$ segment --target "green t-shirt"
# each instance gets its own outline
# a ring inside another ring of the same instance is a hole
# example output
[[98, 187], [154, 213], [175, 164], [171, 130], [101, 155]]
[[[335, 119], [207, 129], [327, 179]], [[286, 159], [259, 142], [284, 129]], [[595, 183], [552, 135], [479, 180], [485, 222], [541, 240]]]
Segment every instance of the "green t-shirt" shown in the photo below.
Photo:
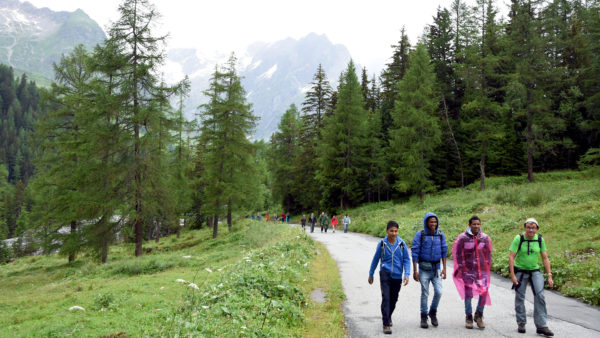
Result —
[[517, 254], [515, 260], [515, 266], [520, 269], [527, 270], [535, 270], [540, 268], [538, 262], [539, 254], [546, 251], [546, 247], [544, 238], [542, 236], [541, 249], [538, 240], [538, 236], [536, 233], [531, 241], [532, 242], [527, 242], [527, 238], [525, 236], [525, 241], [523, 242], [519, 251], [516, 250], [519, 248], [520, 239], [520, 235], [517, 235], [513, 240], [510, 246], [509, 250], [512, 252], [516, 252]]

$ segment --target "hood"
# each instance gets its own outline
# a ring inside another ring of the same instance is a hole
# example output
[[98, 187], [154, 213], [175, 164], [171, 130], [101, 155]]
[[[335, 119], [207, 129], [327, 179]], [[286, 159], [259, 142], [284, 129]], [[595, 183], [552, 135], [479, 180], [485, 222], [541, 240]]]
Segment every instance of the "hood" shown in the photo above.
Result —
[[437, 221], [436, 231], [436, 233], [439, 227], [439, 219], [435, 213], [429, 212], [424, 216], [423, 223], [426, 234], [431, 234], [427, 226], [427, 219], [431, 217], [435, 217]]

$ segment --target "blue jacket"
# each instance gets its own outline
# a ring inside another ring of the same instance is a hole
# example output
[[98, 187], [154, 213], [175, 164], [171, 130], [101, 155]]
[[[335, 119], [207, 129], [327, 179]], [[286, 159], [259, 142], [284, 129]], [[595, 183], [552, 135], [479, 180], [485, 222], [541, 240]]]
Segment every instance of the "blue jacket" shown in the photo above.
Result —
[[[380, 270], [388, 272], [393, 279], [402, 279], [403, 275], [406, 277], [410, 277], [411, 263], [410, 257], [406, 243], [399, 237], [396, 237], [396, 241], [393, 245], [389, 243], [387, 237], [378, 242], [374, 257], [373, 258], [369, 272], [369, 277], [372, 278], [378, 263], [381, 260]], [[383, 252], [383, 258], [382, 260], [382, 254]]]
[[[447, 257], [447, 245], [445, 235], [439, 230], [439, 220], [436, 214], [428, 212], [423, 219], [425, 236], [423, 240], [421, 239], [422, 235], [422, 231], [418, 231], [413, 239], [411, 251], [413, 261], [417, 262], [421, 261], [434, 262], [439, 262], [442, 258]], [[438, 221], [438, 225], [433, 233], [429, 230], [426, 223], [428, 218], [435, 217]]]

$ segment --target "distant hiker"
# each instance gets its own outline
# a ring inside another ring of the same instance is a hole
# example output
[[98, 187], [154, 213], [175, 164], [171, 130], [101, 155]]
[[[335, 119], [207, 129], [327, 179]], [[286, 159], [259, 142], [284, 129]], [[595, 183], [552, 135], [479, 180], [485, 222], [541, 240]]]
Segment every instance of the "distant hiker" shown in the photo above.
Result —
[[321, 230], [321, 232], [325, 231], [325, 233], [327, 232], [329, 223], [327, 214], [324, 213], [326, 212], [322, 212], [320, 217], [319, 219]]
[[332, 219], [331, 220], [332, 230], [333, 228], [333, 233], [335, 233], [335, 231], [338, 221], [336, 215], [333, 215]]
[[[436, 214], [429, 212], [425, 216], [423, 221], [424, 225], [424, 230], [419, 231], [415, 234], [412, 244], [413, 277], [415, 281], [419, 281], [421, 285], [421, 299], [420, 310], [421, 320], [420, 324], [421, 328], [428, 328], [428, 316], [430, 317], [432, 326], [438, 326], [437, 314], [437, 310], [442, 293], [442, 279], [446, 279], [446, 268], [447, 246], [445, 235], [438, 229], [439, 225], [439, 221]], [[429, 283], [433, 283], [434, 294], [431, 305], [428, 312]], [[440, 259], [444, 265], [440, 272]]]
[[410, 271], [410, 256], [406, 244], [401, 238], [397, 236], [399, 227], [397, 223], [393, 221], [389, 221], [386, 230], [387, 236], [378, 242], [371, 264], [369, 272], [368, 283], [372, 285], [374, 273], [379, 261], [380, 263], [379, 276], [382, 296], [381, 309], [383, 325], [383, 332], [391, 335], [392, 317], [398, 299], [398, 295], [402, 285], [407, 285], [409, 281]]
[[289, 223], [290, 223], [291, 219], [291, 216], [289, 212], [287, 212], [286, 215], [286, 222]]
[[283, 211], [280, 216], [280, 219], [283, 224], [286, 220], [286, 215]]
[[541, 235], [536, 234], [539, 229], [538, 221], [533, 218], [528, 218], [524, 224], [525, 232], [516, 236], [511, 243], [509, 250], [509, 267], [510, 277], [513, 283], [513, 287], [516, 291], [515, 298], [515, 307], [517, 324], [519, 333], [526, 333], [526, 316], [525, 305], [524, 303], [527, 284], [531, 282], [531, 286], [534, 296], [534, 323], [536, 327], [536, 333], [548, 336], [554, 336], [553, 332], [547, 327], [547, 312], [544, 294], [544, 277], [540, 271], [538, 263], [538, 256], [541, 254], [545, 272], [547, 273], [549, 286], [553, 287], [554, 283], [552, 277], [550, 262], [547, 254], [547, 250], [545, 242]]
[[344, 233], [347, 233], [348, 231], [348, 227], [351, 222], [350, 218], [349, 217], [347, 213], [343, 219], [344, 231]]
[[268, 213], [267, 213], [265, 217], [266, 222], [269, 222], [270, 221], [270, 217]]
[[317, 220], [315, 215], [313, 214], [315, 213], [311, 213], [310, 217], [309, 217], [308, 221], [310, 225], [310, 232], [312, 233], [314, 232], [314, 228], [316, 224]]
[[305, 231], [306, 221], [307, 220], [304, 214], [303, 213], [301, 220], [301, 226], [303, 230], [304, 231]]
[[[462, 299], [464, 299], [466, 319], [465, 327], [469, 329], [473, 329], [473, 321], [474, 319], [480, 329], [484, 329], [485, 325], [483, 321], [483, 313], [485, 305], [491, 305], [491, 300], [488, 292], [490, 284], [490, 269], [492, 262], [492, 245], [490, 237], [481, 231], [481, 222], [480, 218], [476, 216], [472, 216], [469, 220], [468, 227], [465, 232], [459, 235], [452, 246], [452, 250], [454, 261], [454, 267], [453, 280]], [[472, 306], [471, 302], [474, 295], [478, 295], [478, 301], [474, 318], [473, 317]]]

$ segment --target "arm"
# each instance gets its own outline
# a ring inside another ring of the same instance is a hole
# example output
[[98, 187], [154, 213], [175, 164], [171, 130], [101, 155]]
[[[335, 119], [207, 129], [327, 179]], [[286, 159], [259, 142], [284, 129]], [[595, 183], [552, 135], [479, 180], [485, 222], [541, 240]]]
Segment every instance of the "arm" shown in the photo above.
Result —
[[541, 253], [542, 257], [544, 266], [544, 268], [548, 276], [548, 283], [551, 288], [552, 286], [553, 288], [554, 284], [552, 276], [550, 262], [546, 251], [542, 252]]
[[411, 262], [411, 261], [407, 246], [405, 245], [404, 244], [403, 253], [403, 264], [404, 274], [403, 281], [403, 285], [407, 285], [409, 281]]
[[420, 242], [421, 233], [419, 230], [415, 236], [412, 242], [412, 246], [411, 250], [412, 254], [413, 270], [413, 279], [418, 282], [419, 280], [419, 274], [417, 266], [418, 261], [419, 263]]
[[441, 237], [442, 242], [441, 249], [442, 262], [443, 266], [442, 273], [442, 279], [446, 279], [447, 273], [446, 275], [447, 267], [447, 250], [448, 246], [446, 241], [445, 234], [442, 233], [442, 239]]
[[381, 242], [378, 242], [377, 248], [375, 252], [375, 254], [372, 260], [370, 268], [369, 273], [368, 283], [371, 284], [373, 283], [373, 279], [374, 273], [381, 256], [380, 249]]
[[443, 266], [442, 273], [442, 279], [446, 279], [446, 271], [447, 263], [447, 259], [446, 257], [442, 257], [442, 262]]
[[514, 285], [518, 285], [519, 284], [514, 271], [514, 261], [516, 256], [516, 252], [509, 251], [509, 269], [510, 277]]

